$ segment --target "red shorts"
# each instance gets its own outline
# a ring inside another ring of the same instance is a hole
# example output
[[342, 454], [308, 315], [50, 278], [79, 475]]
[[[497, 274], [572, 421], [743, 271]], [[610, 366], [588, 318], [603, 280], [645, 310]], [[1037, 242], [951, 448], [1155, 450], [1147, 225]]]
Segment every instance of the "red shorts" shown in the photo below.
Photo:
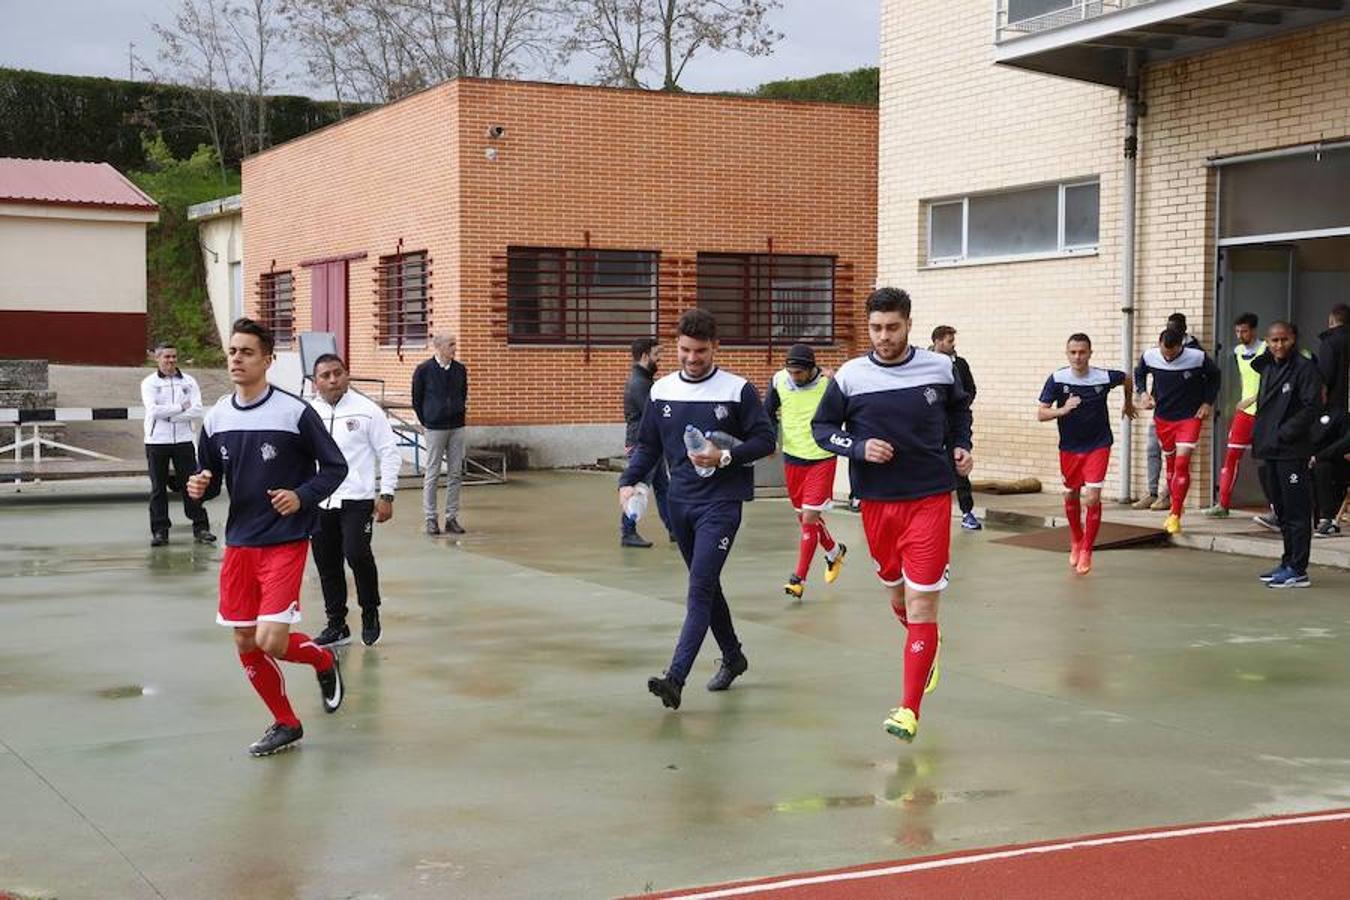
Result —
[[1251, 446], [1254, 427], [1256, 419], [1253, 415], [1244, 411], [1235, 410], [1228, 434], [1227, 447], [1245, 449]]
[[220, 594], [217, 623], [231, 627], [248, 627], [263, 621], [295, 624], [301, 620], [299, 596], [308, 553], [309, 541], [302, 540], [281, 544], [257, 547], [226, 547], [219, 580]]
[[1201, 420], [1197, 418], [1190, 418], [1179, 420], [1168, 420], [1154, 416], [1154, 422], [1160, 446], [1165, 455], [1172, 455], [1179, 446], [1194, 448], [1199, 441], [1202, 424]]
[[1072, 491], [1084, 487], [1101, 489], [1104, 485], [1110, 458], [1110, 446], [1083, 452], [1060, 451], [1060, 465], [1065, 488]]
[[914, 500], [898, 501], [861, 501], [861, 512], [864, 532], [881, 581], [889, 587], [906, 584], [920, 591], [940, 591], [948, 586], [950, 557], [951, 493], [944, 493]]
[[825, 511], [832, 507], [832, 500], [837, 458], [833, 456], [808, 465], [788, 464], [784, 465], [788, 495], [795, 510]]

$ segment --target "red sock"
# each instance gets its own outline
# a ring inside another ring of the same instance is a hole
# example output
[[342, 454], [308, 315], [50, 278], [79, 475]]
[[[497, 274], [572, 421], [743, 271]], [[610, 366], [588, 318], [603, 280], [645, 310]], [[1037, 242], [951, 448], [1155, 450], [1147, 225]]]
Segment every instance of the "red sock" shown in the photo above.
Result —
[[246, 674], [255, 690], [271, 712], [276, 722], [292, 727], [297, 727], [300, 723], [286, 697], [284, 677], [278, 664], [259, 648], [247, 653], [240, 653], [240, 660]]
[[815, 523], [803, 523], [801, 525], [801, 538], [799, 548], [799, 556], [795, 572], [796, 578], [804, 580], [808, 573], [810, 565], [816, 552], [819, 540], [819, 526]]
[[928, 623], [908, 623], [904, 658], [904, 674], [902, 706], [909, 709], [918, 716], [924, 690], [938, 650], [938, 625], [934, 622]]
[[1220, 475], [1220, 492], [1219, 505], [1225, 509], [1229, 508], [1234, 487], [1244, 449], [1231, 447], [1227, 448], [1223, 466]]
[[1175, 516], [1181, 516], [1184, 506], [1184, 502], [1190, 485], [1190, 454], [1184, 456], [1178, 455], [1170, 481], [1171, 501], [1171, 514]]
[[311, 665], [318, 671], [327, 671], [333, 664], [333, 655], [331, 651], [321, 648], [314, 644], [311, 638], [303, 633], [291, 632], [289, 636], [289, 643], [284, 659], [289, 662]]
[[1102, 517], [1102, 505], [1098, 503], [1086, 507], [1086, 521], [1082, 546], [1084, 550], [1090, 552], [1093, 547], [1100, 528]]
[[1076, 547], [1081, 545], [1083, 540], [1083, 529], [1081, 513], [1081, 501], [1078, 495], [1064, 495], [1064, 508], [1068, 521], [1073, 543]]
[[823, 518], [817, 524], [819, 535], [819, 544], [821, 549], [826, 553], [832, 553], [835, 549], [836, 543], [830, 534], [827, 528]]

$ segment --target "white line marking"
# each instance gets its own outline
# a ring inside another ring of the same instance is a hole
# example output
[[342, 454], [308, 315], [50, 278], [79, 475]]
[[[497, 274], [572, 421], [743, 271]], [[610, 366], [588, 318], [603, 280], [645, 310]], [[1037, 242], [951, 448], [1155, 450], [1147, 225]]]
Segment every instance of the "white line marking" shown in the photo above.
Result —
[[955, 857], [874, 869], [788, 879], [780, 881], [671, 896], [668, 900], [711, 900], [814, 885], [858, 880], [995, 861], [1068, 850], [1117, 844], [1238, 831], [1264, 829], [1292, 825], [1350, 820], [1350, 811], [1283, 819], [1221, 824], [1072, 841]]

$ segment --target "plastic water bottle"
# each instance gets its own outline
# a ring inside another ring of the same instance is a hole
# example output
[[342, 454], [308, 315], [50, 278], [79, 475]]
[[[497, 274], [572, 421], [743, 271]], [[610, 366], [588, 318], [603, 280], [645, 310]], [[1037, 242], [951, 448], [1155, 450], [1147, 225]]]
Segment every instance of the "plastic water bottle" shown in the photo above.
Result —
[[641, 519], [648, 505], [648, 488], [643, 482], [635, 486], [635, 491], [625, 506], [625, 513], [629, 520], [635, 524]]
[[[696, 454], [706, 452], [709, 445], [704, 433], [693, 425], [686, 425], [684, 436], [684, 443], [688, 452]], [[695, 470], [700, 477], [709, 477], [716, 471], [716, 467], [707, 467], [695, 465]]]

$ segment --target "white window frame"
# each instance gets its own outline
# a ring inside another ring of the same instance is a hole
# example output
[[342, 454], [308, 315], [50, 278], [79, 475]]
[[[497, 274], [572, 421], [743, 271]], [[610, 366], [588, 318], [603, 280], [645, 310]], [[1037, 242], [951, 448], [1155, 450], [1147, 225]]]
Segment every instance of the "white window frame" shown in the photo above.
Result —
[[[997, 256], [969, 257], [969, 202], [972, 197], [994, 196], [1024, 192], [1047, 186], [1043, 184], [1022, 185], [1018, 187], [926, 201], [927, 213], [927, 241], [925, 267], [932, 268], [989, 264], [1098, 255], [1100, 243], [1100, 177], [1092, 177], [1053, 182], [1058, 189], [1057, 232], [1057, 248], [1026, 253]], [[1067, 188], [1098, 185], [1099, 206], [1098, 241], [1090, 244], [1065, 244], [1065, 209]], [[933, 210], [938, 207], [954, 206], [961, 205], [961, 251], [959, 256], [935, 256], [933, 252]]]

